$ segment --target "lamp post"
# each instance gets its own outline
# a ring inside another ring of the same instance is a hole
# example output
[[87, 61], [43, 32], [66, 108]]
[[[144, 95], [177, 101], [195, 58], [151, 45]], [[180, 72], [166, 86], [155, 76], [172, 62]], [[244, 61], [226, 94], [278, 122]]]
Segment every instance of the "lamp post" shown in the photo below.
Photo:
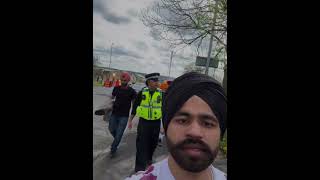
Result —
[[206, 65], [205, 74], [208, 75], [210, 60], [210, 58], [212, 47], [213, 38], [214, 28], [216, 21], [217, 15], [218, 3], [216, 0], [215, 5], [213, 19], [213, 21], [211, 33], [210, 42], [208, 51], [208, 55]]
[[172, 61], [173, 51], [171, 51], [171, 54], [169, 68], [169, 78], [170, 76], [171, 69]]
[[114, 43], [111, 44], [110, 52], [110, 56], [109, 69], [111, 65], [112, 49], [112, 48], [114, 44]]

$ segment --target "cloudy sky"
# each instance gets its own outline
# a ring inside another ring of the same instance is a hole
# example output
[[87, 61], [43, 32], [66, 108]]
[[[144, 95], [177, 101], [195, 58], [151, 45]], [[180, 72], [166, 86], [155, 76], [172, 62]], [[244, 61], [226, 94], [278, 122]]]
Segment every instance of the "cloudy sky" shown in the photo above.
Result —
[[[105, 66], [109, 66], [111, 44], [113, 43], [112, 58], [111, 67], [120, 69], [146, 73], [159, 72], [163, 75], [167, 76], [169, 72], [169, 67], [171, 50], [165, 41], [161, 41], [156, 38], [156, 35], [151, 33], [149, 28], [143, 25], [138, 15], [143, 7], [144, 9], [156, 0], [93, 0], [93, 49], [104, 49], [103, 55], [99, 61]], [[195, 49], [191, 47], [187, 47], [180, 50], [174, 55], [171, 70], [171, 76], [176, 77], [182, 74], [185, 66], [195, 61], [196, 55]], [[202, 56], [206, 56], [206, 49], [199, 53]]]

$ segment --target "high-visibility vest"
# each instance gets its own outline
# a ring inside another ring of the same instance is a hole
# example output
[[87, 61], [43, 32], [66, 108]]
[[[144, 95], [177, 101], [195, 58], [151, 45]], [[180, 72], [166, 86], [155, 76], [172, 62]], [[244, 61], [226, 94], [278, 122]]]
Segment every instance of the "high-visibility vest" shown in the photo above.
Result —
[[146, 86], [142, 91], [142, 100], [140, 104], [140, 106], [138, 106], [136, 111], [138, 116], [147, 120], [157, 120], [161, 118], [162, 117], [162, 113], [161, 109], [162, 105], [162, 93], [160, 89], [158, 88], [157, 88], [152, 97], [152, 99], [149, 90]]

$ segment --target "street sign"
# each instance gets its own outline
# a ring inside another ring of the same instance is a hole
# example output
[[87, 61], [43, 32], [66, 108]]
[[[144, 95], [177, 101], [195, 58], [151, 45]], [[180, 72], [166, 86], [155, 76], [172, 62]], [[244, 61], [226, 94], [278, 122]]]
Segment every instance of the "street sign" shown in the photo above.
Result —
[[[195, 65], [197, 66], [201, 66], [206, 67], [207, 57], [196, 56], [198, 57], [196, 57], [196, 61]], [[219, 63], [218, 59], [216, 59], [210, 58], [210, 60], [209, 67], [218, 68], [218, 61]]]

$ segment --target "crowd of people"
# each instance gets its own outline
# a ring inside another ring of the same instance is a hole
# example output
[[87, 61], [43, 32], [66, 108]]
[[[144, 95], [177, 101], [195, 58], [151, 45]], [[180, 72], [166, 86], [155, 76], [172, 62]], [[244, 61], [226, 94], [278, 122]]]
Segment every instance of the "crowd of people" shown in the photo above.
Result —
[[[122, 83], [121, 79], [114, 79], [112, 80], [106, 79], [103, 84], [104, 87], [108, 87], [108, 88], [112, 87], [116, 87], [121, 86], [121, 81]], [[168, 80], [164, 80], [163, 82], [159, 82], [157, 83], [158, 87], [159, 88], [164, 92], [166, 91], [172, 81]]]
[[106, 81], [105, 79], [103, 86], [106, 87], [110, 87], [108, 88], [112, 87], [116, 87], [121, 86], [121, 80], [120, 79], [116, 80], [111, 80], [107, 79]]

